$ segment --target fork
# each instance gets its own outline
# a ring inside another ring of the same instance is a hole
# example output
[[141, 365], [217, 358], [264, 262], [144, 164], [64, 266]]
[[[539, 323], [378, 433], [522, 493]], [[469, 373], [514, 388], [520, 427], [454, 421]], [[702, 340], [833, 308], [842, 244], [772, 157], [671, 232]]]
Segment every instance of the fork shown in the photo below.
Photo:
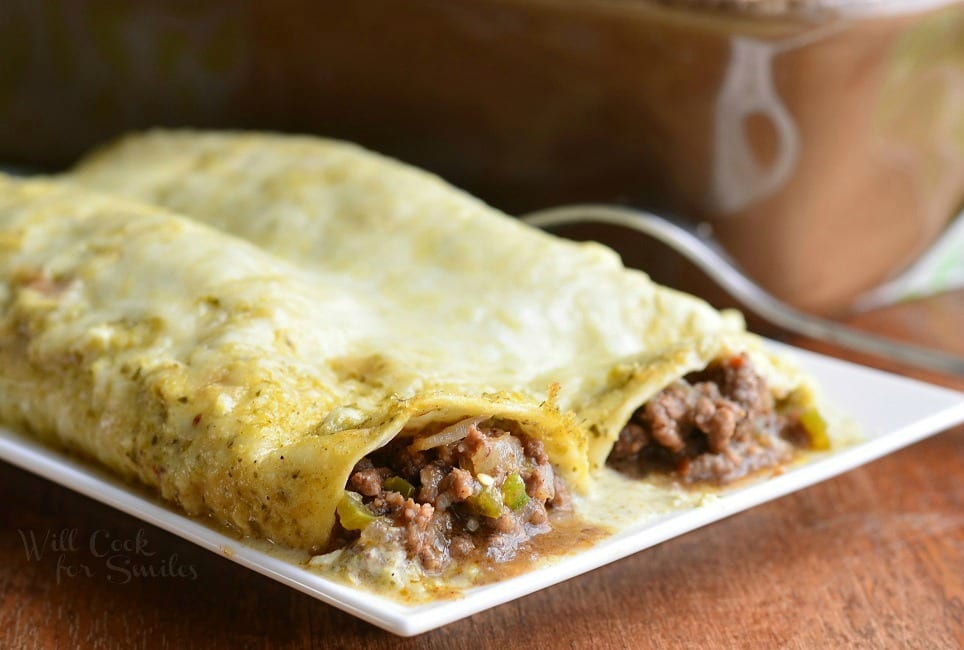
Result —
[[955, 355], [875, 335], [800, 311], [777, 299], [748, 277], [707, 231], [694, 224], [670, 220], [639, 209], [611, 205], [577, 204], [536, 211], [520, 217], [528, 224], [542, 228], [589, 222], [604, 223], [637, 230], [668, 246], [698, 267], [732, 296], [760, 317], [783, 330], [814, 339], [829, 342], [843, 347], [919, 367], [964, 377], [964, 359]]

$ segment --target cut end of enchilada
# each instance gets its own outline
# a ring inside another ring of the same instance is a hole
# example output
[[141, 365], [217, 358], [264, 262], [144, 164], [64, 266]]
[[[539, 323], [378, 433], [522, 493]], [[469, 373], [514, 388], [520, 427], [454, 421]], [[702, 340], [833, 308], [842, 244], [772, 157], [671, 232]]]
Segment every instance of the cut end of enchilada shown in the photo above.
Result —
[[765, 377], [757, 371], [747, 354], [712, 361], [704, 370], [690, 373], [667, 386], [637, 409], [622, 430], [606, 461], [609, 466], [628, 475], [666, 474], [689, 484], [700, 483], [724, 485], [765, 470], [777, 470], [792, 460], [798, 450], [827, 449], [826, 426], [815, 407], [808, 404], [804, 392], [797, 391], [781, 399], [775, 398]]
[[402, 548], [409, 557], [416, 559], [427, 572], [441, 572], [454, 561], [489, 559], [500, 561], [511, 560], [529, 539], [551, 531], [550, 515], [569, 511], [571, 502], [565, 482], [555, 474], [542, 443], [520, 432], [512, 424], [479, 416], [435, 430], [422, 431], [417, 438], [400, 437], [357, 463], [338, 508], [340, 526], [334, 540], [335, 548], [352, 544], [362, 548]]
[[591, 464], [596, 471], [605, 464], [631, 477], [666, 476], [685, 484], [720, 486], [767, 471], [778, 472], [806, 451], [828, 449], [830, 441], [813, 386], [799, 370], [786, 360], [764, 352], [757, 337], [744, 333], [730, 333], [722, 335], [710, 335], [651, 356], [622, 364], [613, 368], [609, 387], [589, 400], [580, 411], [589, 421]]

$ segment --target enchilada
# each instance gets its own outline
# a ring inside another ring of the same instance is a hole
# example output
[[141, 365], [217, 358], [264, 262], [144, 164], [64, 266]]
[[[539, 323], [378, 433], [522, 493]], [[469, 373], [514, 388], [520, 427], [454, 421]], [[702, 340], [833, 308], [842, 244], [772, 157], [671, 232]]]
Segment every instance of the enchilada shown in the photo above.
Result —
[[[395, 287], [407, 305], [416, 305], [440, 346], [450, 341], [463, 350], [486, 349], [499, 340], [499, 353], [515, 365], [517, 354], [560, 385], [559, 407], [574, 412], [589, 436], [590, 462], [594, 471], [607, 462], [628, 470], [665, 468], [686, 481], [724, 483], [791, 458], [795, 446], [827, 445], [807, 381], [780, 361], [761, 353], [736, 312], [717, 312], [700, 300], [653, 284], [642, 273], [625, 269], [613, 252], [593, 243], [573, 244], [530, 229], [427, 173], [346, 143], [303, 136], [162, 130], [128, 136], [81, 161], [69, 176], [72, 182], [119, 193], [172, 208], [244, 238], [311, 271], [341, 273]], [[446, 335], [446, 329], [457, 322], [457, 336]]]
[[3, 180], [0, 186], [0, 372], [2, 421], [72, 448], [152, 488], [190, 513], [210, 516], [242, 533], [316, 554], [334, 550], [373, 565], [415, 567], [420, 574], [442, 574], [469, 562], [508, 561], [574, 516], [568, 493], [593, 490], [594, 476], [607, 464], [629, 476], [660, 476], [699, 486], [724, 484], [791, 461], [799, 450], [827, 446], [810, 382], [791, 366], [763, 351], [735, 312], [719, 312], [697, 299], [654, 284], [644, 273], [625, 269], [612, 251], [596, 244], [574, 244], [531, 229], [428, 175], [345, 143], [261, 134], [158, 132], [134, 137], [95, 156], [61, 181], [129, 196], [137, 202], [48, 182]]
[[443, 360], [393, 358], [390, 342], [402, 326], [377, 313], [391, 297], [360, 290], [346, 278], [310, 276], [240, 240], [153, 207], [44, 182], [0, 179], [0, 421], [77, 452], [151, 488], [192, 515], [207, 515], [239, 532], [316, 553], [326, 549], [341, 530], [358, 530], [378, 518], [347, 495], [370, 493], [356, 465], [368, 454], [390, 443], [438, 473], [434, 495], [416, 501], [400, 470], [391, 475], [397, 488], [380, 506], [380, 527], [427, 568], [440, 569], [451, 559], [452, 520], [426, 502], [439, 502], [439, 484], [459, 461], [476, 464], [472, 472], [459, 471], [460, 503], [476, 514], [476, 526], [458, 526], [466, 555], [484, 544], [509, 556], [529, 537], [549, 530], [548, 516], [564, 497], [565, 483], [581, 485], [587, 472], [584, 436], [572, 420], [553, 405], [547, 388], [479, 366], [475, 374], [453, 374]]

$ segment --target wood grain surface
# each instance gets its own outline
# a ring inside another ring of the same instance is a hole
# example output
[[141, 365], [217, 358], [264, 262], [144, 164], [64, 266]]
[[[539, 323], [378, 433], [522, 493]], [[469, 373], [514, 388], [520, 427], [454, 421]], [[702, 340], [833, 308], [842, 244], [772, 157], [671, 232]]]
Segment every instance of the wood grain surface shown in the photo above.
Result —
[[[839, 477], [688, 534], [591, 573], [413, 639], [401, 639], [132, 518], [1, 462], [0, 483], [5, 498], [0, 503], [0, 648], [409, 648], [502, 647], [506, 648], [697, 647], [961, 648], [964, 644], [964, 427], [958, 427]], [[855, 318], [858, 326], [964, 353], [964, 291]], [[964, 390], [964, 381], [885, 364], [886, 368]], [[61, 549], [34, 555], [31, 544], [49, 534], [63, 541]], [[791, 340], [820, 351], [858, 359], [835, 348]]]

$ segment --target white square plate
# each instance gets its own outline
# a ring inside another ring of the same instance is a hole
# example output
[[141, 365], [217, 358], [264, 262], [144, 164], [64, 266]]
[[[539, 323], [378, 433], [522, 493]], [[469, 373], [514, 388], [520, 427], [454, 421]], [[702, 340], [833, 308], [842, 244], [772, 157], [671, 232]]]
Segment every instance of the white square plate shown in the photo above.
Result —
[[684, 509], [622, 531], [581, 552], [509, 580], [469, 590], [462, 598], [409, 606], [320, 577], [304, 568], [260, 551], [154, 502], [107, 474], [0, 427], [0, 458], [168, 531], [394, 633], [407, 636], [422, 633], [568, 579], [730, 515], [827, 479], [964, 421], [964, 394], [774, 343], [773, 348], [790, 355], [817, 380], [832, 403], [857, 423], [865, 440], [830, 453], [773, 478], [725, 492], [709, 505]]

